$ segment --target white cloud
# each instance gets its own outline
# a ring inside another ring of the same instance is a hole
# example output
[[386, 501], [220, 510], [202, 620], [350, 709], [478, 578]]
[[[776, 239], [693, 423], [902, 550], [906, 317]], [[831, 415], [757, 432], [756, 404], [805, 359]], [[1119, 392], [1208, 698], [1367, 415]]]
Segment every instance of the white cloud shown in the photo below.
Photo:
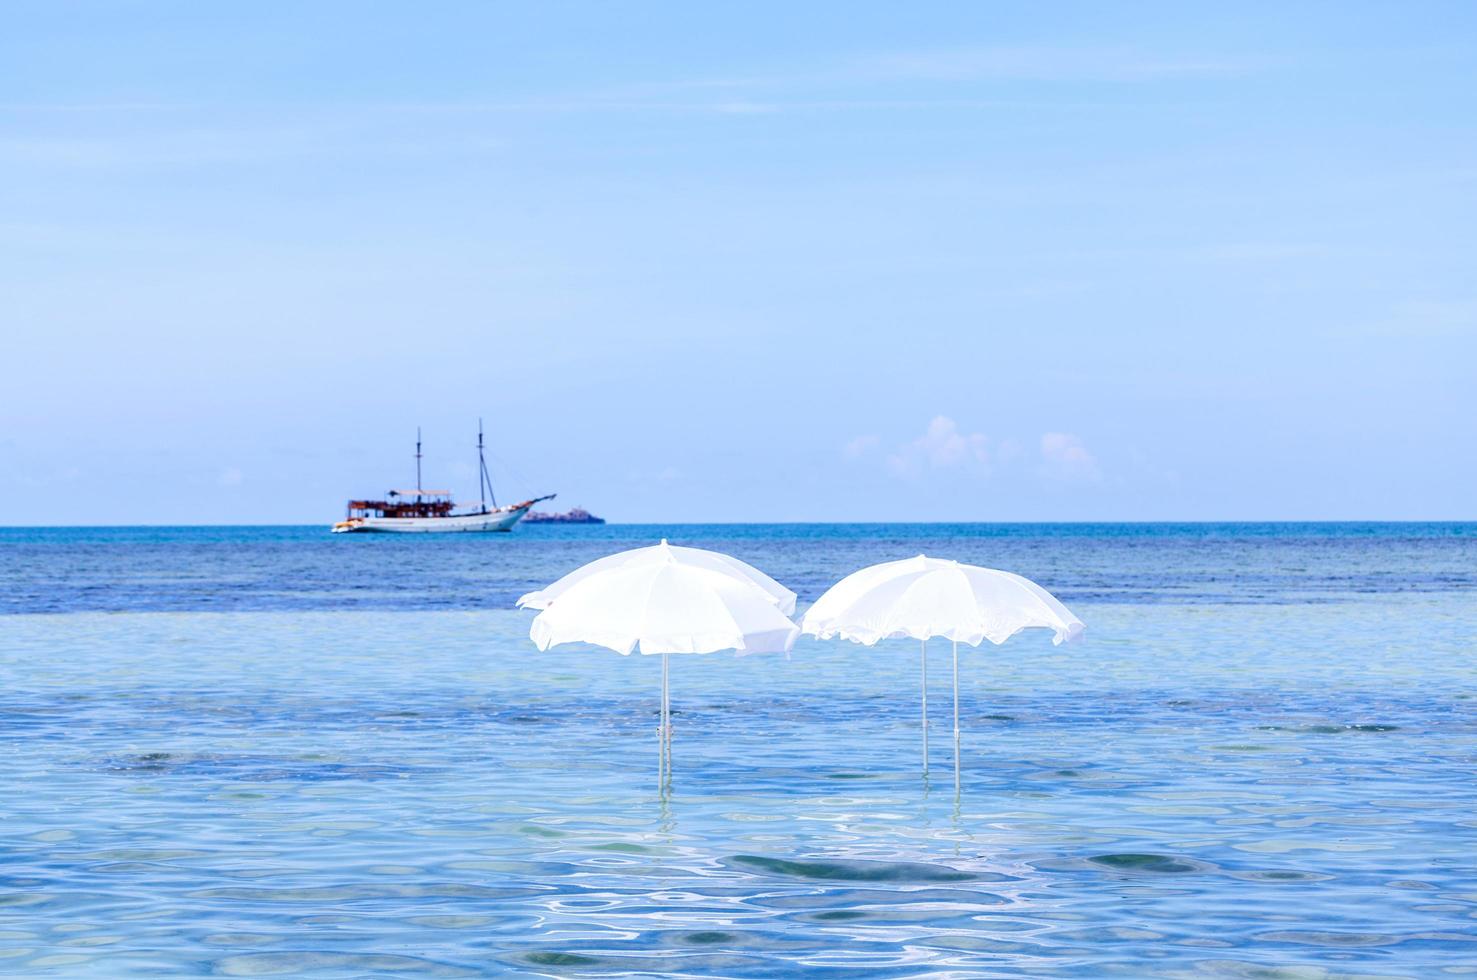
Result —
[[923, 434], [888, 457], [888, 466], [896, 474], [906, 476], [915, 475], [925, 468], [950, 469], [965, 467], [983, 470], [989, 463], [988, 439], [981, 433], [960, 433], [956, 421], [941, 415], [932, 420]]
[[1006, 437], [996, 444], [993, 455], [996, 463], [1002, 465], [1007, 465], [1020, 457], [1023, 451], [1021, 444], [1016, 438]]
[[233, 487], [241, 485], [244, 481], [244, 476], [241, 470], [235, 467], [228, 467], [221, 472], [217, 479], [218, 486], [227, 487]]
[[879, 437], [869, 434], [856, 437], [842, 449], [848, 459], [881, 461], [895, 477], [914, 480], [933, 474], [957, 473], [973, 478], [1025, 479], [1046, 484], [1097, 484], [1103, 480], [1098, 461], [1078, 435], [1060, 432], [1044, 432], [1033, 449], [1031, 440], [1007, 436], [991, 438], [982, 433], [962, 431], [954, 419], [940, 414], [931, 420], [921, 435], [884, 454], [878, 452]]
[[849, 459], [861, 459], [876, 450], [880, 443], [879, 437], [874, 434], [866, 434], [855, 437], [843, 447], [843, 455]]
[[1041, 436], [1040, 451], [1046, 475], [1058, 479], [1092, 481], [1100, 480], [1100, 473], [1096, 459], [1087, 449], [1078, 435], [1050, 432]]

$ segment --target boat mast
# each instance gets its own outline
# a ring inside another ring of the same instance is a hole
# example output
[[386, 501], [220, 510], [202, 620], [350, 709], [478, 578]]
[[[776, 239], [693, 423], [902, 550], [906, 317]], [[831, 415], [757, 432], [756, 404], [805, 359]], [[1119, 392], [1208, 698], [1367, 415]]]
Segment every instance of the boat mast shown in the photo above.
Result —
[[484, 450], [483, 427], [483, 420], [479, 417], [478, 451], [479, 455], [479, 497], [481, 501], [481, 509], [483, 513], [487, 512], [487, 498], [490, 497], [494, 507], [497, 506], [490, 478], [485, 461]]
[[418, 425], [417, 431], [416, 454], [415, 453], [417, 473], [417, 499], [419, 500], [421, 496], [422, 484], [421, 467], [422, 453], [421, 430]]

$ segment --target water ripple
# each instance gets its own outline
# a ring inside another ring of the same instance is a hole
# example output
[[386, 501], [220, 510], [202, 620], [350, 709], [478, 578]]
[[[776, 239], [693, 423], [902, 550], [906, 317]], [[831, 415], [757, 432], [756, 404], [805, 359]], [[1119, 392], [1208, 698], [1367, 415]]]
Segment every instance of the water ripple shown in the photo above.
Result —
[[1079, 609], [1094, 630], [1088, 643], [1057, 649], [1041, 637], [962, 654], [963, 793], [954, 796], [946, 711], [936, 713], [930, 775], [922, 775], [914, 645], [800, 644], [792, 658], [681, 657], [671, 665], [677, 712], [672, 795], [655, 792], [657, 659], [527, 649], [525, 615], [510, 613], [183, 613], [10, 617], [0, 640], [0, 972], [24, 975], [433, 976], [531, 975], [846, 976], [1433, 976], [1470, 967], [1477, 949], [1477, 738], [1468, 599], [1447, 597], [1412, 608], [1402, 599], [1310, 607], [1099, 604]]

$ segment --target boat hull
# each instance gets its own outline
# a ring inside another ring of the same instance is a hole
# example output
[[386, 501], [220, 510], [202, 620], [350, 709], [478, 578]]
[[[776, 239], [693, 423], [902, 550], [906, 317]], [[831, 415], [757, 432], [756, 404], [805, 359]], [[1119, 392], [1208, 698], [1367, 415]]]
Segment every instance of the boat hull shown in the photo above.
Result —
[[509, 532], [530, 509], [529, 505], [481, 514], [455, 515], [444, 517], [367, 517], [341, 522], [333, 527], [333, 533], [436, 533]]

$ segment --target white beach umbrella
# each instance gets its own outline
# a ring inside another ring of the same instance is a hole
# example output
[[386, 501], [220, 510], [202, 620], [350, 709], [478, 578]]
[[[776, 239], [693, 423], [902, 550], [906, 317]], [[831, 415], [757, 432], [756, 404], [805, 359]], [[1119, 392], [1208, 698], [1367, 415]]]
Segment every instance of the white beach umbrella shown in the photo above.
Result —
[[[740, 654], [790, 651], [799, 632], [770, 594], [748, 578], [679, 560], [672, 548], [662, 560], [613, 563], [603, 558], [556, 582], [580, 577], [547, 600], [547, 605], [531, 624], [530, 636], [540, 650], [571, 642], [591, 643], [628, 656], [633, 651], [662, 656], [661, 759], [663, 786], [670, 767], [669, 653], [706, 653], [732, 649]], [[604, 567], [586, 571], [605, 562]]]
[[662, 565], [671, 562], [715, 571], [750, 582], [767, 594], [785, 616], [794, 615], [797, 595], [761, 571], [734, 557], [710, 550], [670, 545], [665, 538], [658, 545], [624, 551], [595, 560], [571, 572], [545, 588], [523, 595], [516, 604], [521, 608], [544, 609], [567, 590], [591, 576], [614, 568], [650, 564]]
[[927, 772], [927, 676], [926, 645], [928, 638], [941, 637], [953, 641], [955, 776], [957, 788], [959, 773], [958, 643], [978, 646], [984, 639], [999, 644], [1024, 629], [1038, 627], [1054, 630], [1054, 644], [1075, 639], [1086, 626], [1044, 588], [1017, 574], [921, 556], [870, 566], [847, 576], [822, 595], [803, 617], [801, 631], [819, 638], [840, 637], [869, 646], [888, 638], [916, 638], [922, 643], [924, 768]]

